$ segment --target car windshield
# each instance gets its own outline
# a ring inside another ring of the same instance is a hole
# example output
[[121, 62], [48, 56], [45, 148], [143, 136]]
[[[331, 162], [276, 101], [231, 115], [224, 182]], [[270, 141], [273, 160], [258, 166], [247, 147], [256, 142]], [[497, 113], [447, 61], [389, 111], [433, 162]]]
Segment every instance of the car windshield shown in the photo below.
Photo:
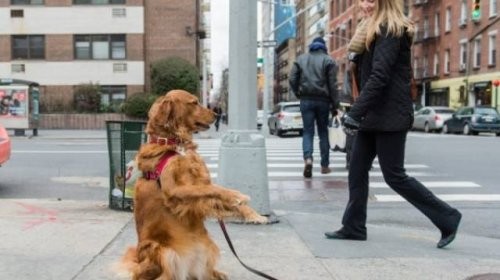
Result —
[[439, 114], [453, 114], [455, 111], [451, 109], [436, 109], [435, 112]]
[[498, 112], [493, 108], [476, 108], [476, 112], [474, 113], [481, 115], [498, 115]]
[[300, 106], [296, 105], [290, 105], [288, 106], [284, 106], [283, 109], [284, 112], [289, 112], [291, 113], [300, 112]]

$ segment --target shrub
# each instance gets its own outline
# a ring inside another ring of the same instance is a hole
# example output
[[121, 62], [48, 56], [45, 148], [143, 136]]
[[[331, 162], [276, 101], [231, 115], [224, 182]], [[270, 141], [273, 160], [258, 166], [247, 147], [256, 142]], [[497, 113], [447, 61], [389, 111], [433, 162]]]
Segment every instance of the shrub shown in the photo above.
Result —
[[74, 100], [73, 104], [76, 111], [80, 113], [85, 112], [99, 112], [100, 110], [101, 101], [100, 86], [97, 84], [88, 83], [90, 84], [82, 84], [75, 87], [74, 94]]
[[149, 93], [135, 93], [126, 99], [122, 104], [120, 110], [126, 115], [130, 117], [137, 118], [146, 119], [149, 110], [154, 101], [156, 100], [157, 96]]
[[171, 57], [155, 62], [152, 66], [151, 74], [152, 92], [157, 95], [162, 95], [167, 92], [174, 89], [183, 89], [199, 97], [199, 72], [197, 68], [188, 62], [188, 61], [178, 57]]

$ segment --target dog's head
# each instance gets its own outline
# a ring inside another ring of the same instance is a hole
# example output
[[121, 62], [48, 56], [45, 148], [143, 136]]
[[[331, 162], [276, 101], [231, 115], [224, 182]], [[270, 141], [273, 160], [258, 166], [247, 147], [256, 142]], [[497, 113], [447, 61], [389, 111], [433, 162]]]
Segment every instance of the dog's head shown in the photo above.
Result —
[[209, 129], [210, 124], [214, 122], [215, 118], [214, 113], [209, 109], [202, 106], [199, 102], [197, 97], [183, 90], [172, 90], [157, 99], [152, 106], [148, 113], [149, 119], [146, 130], [147, 134], [153, 134], [162, 137], [176, 138], [182, 141], [191, 141], [193, 133]]

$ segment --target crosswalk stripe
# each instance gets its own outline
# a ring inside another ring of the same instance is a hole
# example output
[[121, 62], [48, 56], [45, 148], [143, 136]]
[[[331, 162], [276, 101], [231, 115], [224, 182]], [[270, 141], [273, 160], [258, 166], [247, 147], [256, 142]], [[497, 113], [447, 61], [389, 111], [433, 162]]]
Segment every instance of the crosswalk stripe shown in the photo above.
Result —
[[[433, 181], [431, 182], [421, 182], [423, 185], [429, 188], [477, 188], [481, 187], [481, 186], [473, 182], [451, 181]], [[370, 183], [370, 187], [373, 188], [389, 188], [389, 186], [384, 182], [373, 182], [375, 183]]]
[[[268, 177], [271, 178], [284, 177], [289, 178], [303, 178], [303, 174], [302, 171], [290, 172], [285, 171], [281, 172], [277, 171], [268, 171]], [[327, 178], [334, 177], [347, 177], [348, 171], [336, 172], [335, 171], [328, 174], [314, 173], [313, 171], [313, 177]], [[426, 177], [433, 175], [429, 173], [419, 172], [408, 172], [408, 175], [412, 176], [421, 177]], [[370, 172], [370, 177], [383, 177], [382, 172]], [[214, 172], [210, 174], [212, 178], [217, 178], [217, 174], [218, 173]]]
[[[435, 195], [439, 198], [444, 201], [500, 201], [500, 194], [443, 194], [441, 195]], [[406, 201], [404, 198], [398, 195], [375, 195], [375, 200], [378, 202], [401, 202]]]
[[[305, 167], [303, 162], [299, 163], [268, 163], [267, 166], [269, 168], [301, 168]], [[420, 164], [406, 164], [405, 167], [407, 169], [423, 169], [428, 168], [428, 166]], [[346, 164], [330, 164], [329, 168], [330, 167], [335, 169], [336, 168], [344, 168]], [[218, 168], [218, 164], [216, 163], [210, 163], [206, 166], [210, 169], [214, 169]], [[373, 164], [374, 169], [375, 168], [380, 168], [380, 164]]]

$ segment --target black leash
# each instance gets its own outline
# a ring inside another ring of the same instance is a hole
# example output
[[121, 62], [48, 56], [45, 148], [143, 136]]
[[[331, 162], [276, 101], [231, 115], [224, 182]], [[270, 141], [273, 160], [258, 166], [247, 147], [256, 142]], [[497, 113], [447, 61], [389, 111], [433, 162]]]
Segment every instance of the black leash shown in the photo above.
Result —
[[275, 278], [255, 269], [251, 268], [241, 261], [236, 252], [234, 248], [230, 238], [226, 230], [225, 224], [224, 223], [222, 219], [219, 219], [218, 221], [226, 240], [232, 252], [237, 259], [245, 268], [253, 273], [270, 280], [279, 280]]

